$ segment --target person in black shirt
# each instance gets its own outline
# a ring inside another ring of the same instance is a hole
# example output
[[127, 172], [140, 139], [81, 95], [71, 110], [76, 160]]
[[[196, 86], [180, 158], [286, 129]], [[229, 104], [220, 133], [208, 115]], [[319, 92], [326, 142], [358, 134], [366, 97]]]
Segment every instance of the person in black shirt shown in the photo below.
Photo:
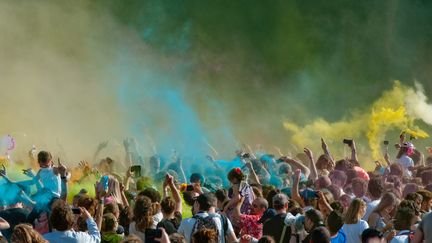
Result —
[[24, 209], [22, 203], [17, 203], [13, 205], [11, 205], [8, 209], [1, 211], [0, 212], [0, 217], [7, 221], [9, 223], [10, 227], [10, 228], [3, 230], [1, 230], [1, 232], [5, 238], [9, 241], [15, 226], [21, 223], [26, 223], [29, 212], [28, 210]]
[[[157, 228], [161, 227], [164, 228], [168, 235], [176, 233], [182, 219], [182, 203], [181, 199], [180, 194], [174, 183], [172, 175], [167, 174], [164, 183], [164, 198], [161, 202], [161, 209], [163, 216], [162, 221], [158, 223]], [[169, 187], [172, 194], [172, 198], [167, 196], [168, 192]]]
[[[285, 227], [285, 219], [287, 215], [288, 205], [288, 198], [285, 194], [279, 193], [274, 196], [272, 200], [273, 204], [273, 207], [276, 211], [276, 215], [269, 220], [264, 223], [263, 228], [263, 235], [272, 236], [276, 242], [289, 243], [291, 236], [291, 227]], [[281, 241], [281, 237], [284, 239]]]

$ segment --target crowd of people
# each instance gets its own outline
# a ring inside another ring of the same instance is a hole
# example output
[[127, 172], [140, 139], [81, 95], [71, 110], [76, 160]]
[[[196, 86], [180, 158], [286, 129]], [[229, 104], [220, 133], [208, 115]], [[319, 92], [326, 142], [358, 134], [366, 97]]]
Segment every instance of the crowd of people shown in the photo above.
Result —
[[[122, 172], [113, 168], [116, 162], [108, 158], [93, 166], [84, 161], [69, 170], [61, 160], [54, 162], [51, 153], [41, 150], [34, 159], [30, 152], [30, 160], [38, 166], [37, 174], [30, 168], [22, 172], [30, 179], [23, 181], [14, 180], [4, 165], [0, 170], [0, 185], [3, 189], [0, 198], [0, 242], [38, 243], [49, 242], [98, 242], [109, 243], [128, 242], [199, 243], [203, 242], [316, 243], [326, 242], [338, 243], [377, 242], [408, 243], [432, 242], [432, 155], [427, 150], [423, 153], [401, 135], [396, 147], [397, 156], [390, 156], [387, 142], [383, 162], [377, 162], [374, 170], [367, 171], [359, 165], [355, 140], [344, 141], [351, 150], [351, 157], [335, 161], [325, 141], [321, 139], [322, 154], [316, 159], [310, 149], [305, 148], [302, 155], [294, 157], [282, 156], [278, 158], [271, 154], [239, 151], [235, 160], [229, 162], [216, 160], [210, 155], [206, 159], [211, 166], [201, 170], [198, 166], [185, 169], [181, 158], [177, 157], [162, 166], [160, 157], [154, 155], [146, 162], [136, 152], [125, 146], [131, 165]], [[71, 196], [71, 187], [80, 187], [86, 180], [94, 184], [94, 191], [83, 189]]]

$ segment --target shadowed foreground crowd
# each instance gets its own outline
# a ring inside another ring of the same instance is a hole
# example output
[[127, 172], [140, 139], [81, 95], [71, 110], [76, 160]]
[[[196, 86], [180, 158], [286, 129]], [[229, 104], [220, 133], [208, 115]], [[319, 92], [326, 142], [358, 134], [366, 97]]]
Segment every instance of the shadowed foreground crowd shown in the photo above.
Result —
[[[386, 144], [383, 163], [377, 162], [374, 171], [366, 171], [359, 165], [355, 142], [351, 140], [345, 141], [351, 152], [351, 157], [339, 160], [333, 158], [325, 141], [321, 140], [322, 154], [315, 160], [311, 149], [305, 148], [304, 153], [293, 158], [281, 155], [279, 159], [269, 154], [237, 151], [237, 157], [232, 161], [218, 161], [209, 156], [205, 159], [212, 166], [205, 171], [189, 169], [185, 172], [181, 158], [176, 157], [162, 168], [159, 156], [153, 156], [147, 163], [125, 144], [125, 148], [132, 166], [119, 175], [113, 168], [114, 162], [108, 157], [93, 167], [83, 161], [75, 168], [69, 169], [60, 161], [54, 162], [50, 152], [40, 151], [36, 158], [30, 157], [39, 168], [36, 174], [30, 169], [22, 171], [30, 178], [25, 181], [15, 181], [4, 165], [0, 171], [0, 238], [0, 242], [38, 243], [45, 242], [104, 242], [108, 243], [129, 242], [179, 242], [274, 242], [278, 243], [299, 242], [311, 243], [330, 242], [338, 243], [375, 242], [408, 243], [432, 242], [432, 158], [429, 151], [423, 154], [401, 136], [395, 150], [396, 156], [390, 156]], [[88, 181], [95, 185], [94, 192], [83, 189], [68, 199], [68, 190]]]

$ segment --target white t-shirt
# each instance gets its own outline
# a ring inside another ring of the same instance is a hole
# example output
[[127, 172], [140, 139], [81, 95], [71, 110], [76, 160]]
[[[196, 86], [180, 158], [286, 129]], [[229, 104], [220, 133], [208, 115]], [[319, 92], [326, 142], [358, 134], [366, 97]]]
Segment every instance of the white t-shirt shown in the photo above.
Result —
[[[179, 227], [178, 232], [184, 236], [186, 240], [186, 242], [190, 243], [191, 241], [191, 236], [194, 225], [195, 227], [196, 219], [192, 218], [183, 219]], [[225, 243], [225, 235], [227, 235], [233, 232], [234, 232], [232, 225], [229, 219], [227, 217], [227, 230], [224, 234], [222, 225], [221, 216], [217, 214], [216, 215], [213, 219], [215, 221], [217, 228], [218, 226], [219, 238], [219, 243]], [[209, 214], [205, 212], [206, 213], [198, 213], [197, 216], [205, 218], [205, 217], [209, 216]]]
[[394, 237], [393, 238], [390, 242], [391, 243], [408, 243], [409, 241], [409, 235], [410, 231], [408, 230], [403, 230], [401, 231]]
[[414, 162], [410, 157], [405, 154], [401, 156], [397, 161], [400, 165], [402, 165], [405, 170], [404, 174], [410, 176], [412, 175], [411, 171], [410, 171], [407, 169], [414, 166]]
[[362, 218], [363, 220], [368, 221], [368, 219], [373, 210], [375, 209], [380, 202], [381, 199], [377, 199], [379, 200], [370, 201], [372, 202], [367, 203], [367, 208], [365, 214]]
[[354, 224], [344, 224], [342, 227], [344, 234], [345, 232], [346, 238], [346, 243], [356, 243], [361, 242], [361, 235], [364, 230], [369, 228], [369, 226], [367, 222], [363, 220], [360, 220], [358, 223]]

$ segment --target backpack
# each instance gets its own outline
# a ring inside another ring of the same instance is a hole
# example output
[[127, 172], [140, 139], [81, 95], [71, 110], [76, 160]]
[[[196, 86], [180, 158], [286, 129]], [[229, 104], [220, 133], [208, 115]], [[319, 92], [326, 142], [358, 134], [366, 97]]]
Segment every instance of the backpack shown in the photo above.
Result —
[[[205, 217], [201, 217], [197, 215], [193, 216], [194, 220], [195, 218], [195, 223], [193, 227], [192, 228], [191, 235], [190, 239], [192, 239], [193, 234], [197, 231], [204, 228], [206, 229], [210, 229], [215, 230], [218, 235], [220, 231], [219, 230], [216, 223], [213, 219], [218, 217], [217, 214], [209, 214], [209, 215]], [[225, 235], [228, 227], [227, 220], [226, 216], [222, 215], [220, 215], [219, 214], [222, 225], [223, 235]]]

